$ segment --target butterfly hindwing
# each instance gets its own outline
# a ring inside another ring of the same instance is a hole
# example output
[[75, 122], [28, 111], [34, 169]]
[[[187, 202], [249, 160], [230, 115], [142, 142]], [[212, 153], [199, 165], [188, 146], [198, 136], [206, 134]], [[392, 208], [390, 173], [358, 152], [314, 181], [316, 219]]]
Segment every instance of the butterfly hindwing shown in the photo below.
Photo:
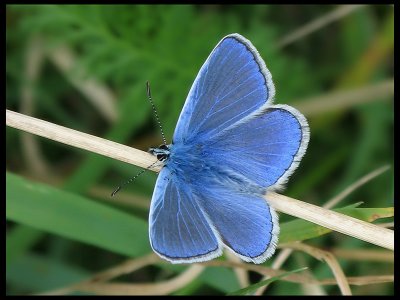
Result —
[[214, 49], [200, 70], [191, 88], [180, 116], [174, 133], [173, 142], [190, 142], [196, 139], [211, 139], [214, 135], [255, 111], [268, 102], [272, 102], [275, 91], [271, 76], [259, 54], [249, 41], [240, 35], [233, 34], [225, 37]]
[[158, 177], [151, 204], [149, 219], [149, 232], [151, 245], [154, 251], [164, 258], [174, 263], [188, 262], [198, 262], [211, 259], [222, 254], [218, 240], [208, 222], [205, 215], [197, 203], [188, 187], [182, 184], [166, 166], [161, 171]]
[[278, 218], [275, 212], [263, 198], [259, 195], [253, 195], [237, 191], [221, 184], [218, 181], [207, 179], [198, 201], [200, 205], [208, 217], [210, 222], [218, 233], [224, 245], [233, 251], [245, 261], [257, 263], [262, 263], [274, 253], [278, 238], [279, 229]]

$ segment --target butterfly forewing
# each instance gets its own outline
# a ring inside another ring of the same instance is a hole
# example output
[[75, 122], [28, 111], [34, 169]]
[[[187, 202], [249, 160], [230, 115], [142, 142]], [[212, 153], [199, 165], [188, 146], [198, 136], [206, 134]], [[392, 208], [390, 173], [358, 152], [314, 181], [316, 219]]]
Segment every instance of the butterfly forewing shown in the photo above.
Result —
[[200, 70], [191, 88], [175, 130], [173, 142], [186, 141], [193, 141], [199, 139], [210, 139], [217, 133], [245, 117], [258, 109], [274, 96], [275, 91], [270, 74], [261, 58], [249, 41], [237, 34], [233, 34], [226, 37], [216, 46]]
[[207, 144], [208, 151], [210, 160], [215, 160], [216, 163], [223, 161], [224, 168], [233, 172], [239, 173], [260, 186], [267, 188], [281, 188], [290, 174], [297, 166], [299, 161], [304, 154], [304, 149], [309, 139], [308, 126], [303, 116], [296, 110], [286, 105], [275, 105], [267, 109], [261, 114], [242, 122], [238, 123], [235, 127], [223, 132]]

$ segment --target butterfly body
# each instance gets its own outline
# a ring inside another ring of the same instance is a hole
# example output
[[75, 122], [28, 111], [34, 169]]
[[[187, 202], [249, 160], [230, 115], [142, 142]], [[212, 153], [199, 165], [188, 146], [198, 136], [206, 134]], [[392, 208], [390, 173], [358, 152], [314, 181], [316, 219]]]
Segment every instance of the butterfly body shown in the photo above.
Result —
[[224, 246], [247, 262], [262, 263], [273, 254], [278, 240], [279, 228], [278, 219], [274, 210], [263, 197], [267, 190], [276, 190], [282, 187], [297, 166], [307, 147], [309, 136], [307, 121], [298, 111], [288, 105], [272, 105], [275, 89], [269, 72], [254, 46], [240, 34], [231, 34], [222, 39], [212, 52], [202, 67], [193, 84], [176, 126], [172, 144], [149, 149], [164, 164], [156, 183], [149, 214], [149, 235], [152, 248], [161, 257], [173, 263], [188, 263], [209, 260], [221, 255]]

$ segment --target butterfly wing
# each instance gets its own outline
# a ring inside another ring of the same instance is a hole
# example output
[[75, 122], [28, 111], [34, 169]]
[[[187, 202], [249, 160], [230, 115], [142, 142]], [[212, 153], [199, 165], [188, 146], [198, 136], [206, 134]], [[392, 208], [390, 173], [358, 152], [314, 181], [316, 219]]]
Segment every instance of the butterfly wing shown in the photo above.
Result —
[[307, 122], [304, 116], [295, 109], [286, 105], [275, 105], [266, 109], [261, 113], [238, 123], [230, 129], [222, 132], [213, 140], [206, 144], [208, 158], [216, 164], [224, 165], [223, 167], [233, 172], [245, 177], [262, 187], [269, 187], [269, 189], [280, 189], [298, 165], [307, 147], [309, 140], [309, 130]]
[[274, 252], [277, 244], [279, 231], [278, 217], [272, 207], [259, 195], [254, 195], [240, 192], [222, 185], [217, 181], [207, 179], [198, 195], [198, 202], [208, 217], [210, 222], [217, 232], [223, 244], [244, 260], [248, 262], [261, 263], [270, 257]]
[[222, 251], [218, 240], [207, 219], [207, 217], [199, 206], [188, 186], [184, 184], [165, 166], [161, 171], [158, 177], [152, 199], [149, 217], [149, 233], [151, 245], [155, 252], [165, 259], [173, 263], [184, 263], [199, 262], [211, 259], [221, 255]]
[[[227, 174], [233, 178], [240, 178], [241, 183], [259, 187], [279, 187], [295, 169], [304, 153], [309, 139], [307, 122], [301, 114], [291, 107], [282, 105], [271, 106], [275, 91], [271, 76], [259, 54], [249, 41], [236, 33], [223, 38], [205, 62], [194, 82], [180, 116], [174, 135], [171, 151], [190, 147], [178, 155], [181, 162], [194, 158], [199, 158], [196, 152], [200, 150], [202, 162], [176, 176], [168, 170], [169, 161], [159, 175], [151, 206], [150, 217], [150, 238], [153, 249], [161, 256], [172, 262], [192, 262], [208, 260], [221, 255], [221, 242], [246, 261], [261, 263], [274, 253], [279, 228], [276, 214], [256, 189], [248, 190], [236, 182], [236, 186], [230, 185], [229, 180], [221, 179], [221, 174]], [[193, 177], [192, 169], [203, 169], [211, 166], [210, 172]], [[184, 178], [190, 178], [190, 184], [184, 183]], [[219, 175], [215, 175], [214, 170], [219, 171]]]
[[251, 42], [238, 34], [231, 34], [222, 39], [212, 52], [202, 67], [193, 84], [180, 116], [174, 135], [174, 143], [182, 142], [190, 145], [203, 144], [207, 154], [207, 158], [245, 176], [261, 186], [280, 189], [297, 166], [305, 152], [309, 139], [309, 130], [307, 122], [303, 115], [293, 108], [286, 105], [272, 105], [275, 90], [270, 73], [266, 67], [264, 62]]
[[245, 261], [257, 263], [262, 263], [274, 253], [278, 238], [279, 230], [278, 218], [272, 207], [262, 197], [261, 193], [254, 187], [280, 188], [297, 166], [306, 149], [309, 139], [308, 125], [304, 117], [292, 107], [284, 105], [276, 105], [268, 108], [263, 112], [236, 124], [229, 129], [223, 131], [212, 140], [204, 145], [205, 156], [213, 170], [203, 176], [197, 176], [194, 188], [197, 192], [198, 202], [208, 217], [209, 222], [218, 233], [223, 244], [234, 252]]
[[238, 34], [231, 34], [222, 39], [212, 52], [201, 68], [190, 90], [176, 127], [172, 143], [200, 139], [209, 140], [216, 134], [255, 111], [267, 103], [271, 104], [275, 91], [271, 76], [262, 59], [250, 41]]

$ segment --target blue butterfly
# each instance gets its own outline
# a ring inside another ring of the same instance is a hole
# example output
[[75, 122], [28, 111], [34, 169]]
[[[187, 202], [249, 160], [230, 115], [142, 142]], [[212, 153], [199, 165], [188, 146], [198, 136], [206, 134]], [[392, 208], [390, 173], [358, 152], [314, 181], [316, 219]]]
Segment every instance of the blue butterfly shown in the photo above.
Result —
[[246, 262], [262, 263], [274, 253], [278, 241], [279, 227], [277, 214], [263, 197], [267, 190], [279, 190], [298, 165], [306, 150], [309, 139], [309, 128], [305, 117], [295, 109], [286, 105], [272, 105], [275, 91], [270, 72], [252, 43], [239, 34], [230, 34], [222, 39], [213, 50], [200, 70], [190, 90], [174, 132], [172, 144], [149, 149], [164, 165], [158, 177], [152, 199], [149, 217], [149, 235], [152, 249], [161, 257], [173, 263], [189, 263], [206, 261], [220, 256], [225, 246]]

